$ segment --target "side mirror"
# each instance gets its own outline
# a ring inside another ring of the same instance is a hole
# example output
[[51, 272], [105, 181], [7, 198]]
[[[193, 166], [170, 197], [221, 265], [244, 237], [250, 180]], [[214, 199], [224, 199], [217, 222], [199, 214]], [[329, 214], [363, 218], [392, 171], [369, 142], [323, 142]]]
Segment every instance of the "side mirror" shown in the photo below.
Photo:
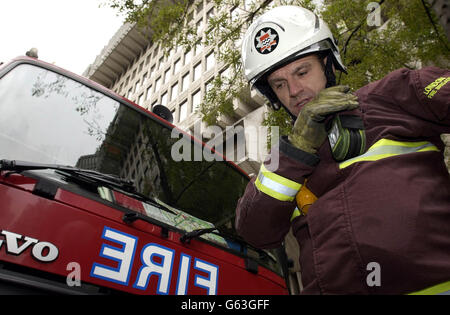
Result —
[[31, 48], [30, 50], [26, 52], [26, 56], [34, 58], [36, 58], [37, 60], [38, 56], [38, 52], [37, 48]]
[[158, 116], [164, 119], [170, 123], [174, 122], [173, 121], [173, 116], [170, 110], [166, 107], [162, 105], [156, 105], [152, 108], [152, 112]]

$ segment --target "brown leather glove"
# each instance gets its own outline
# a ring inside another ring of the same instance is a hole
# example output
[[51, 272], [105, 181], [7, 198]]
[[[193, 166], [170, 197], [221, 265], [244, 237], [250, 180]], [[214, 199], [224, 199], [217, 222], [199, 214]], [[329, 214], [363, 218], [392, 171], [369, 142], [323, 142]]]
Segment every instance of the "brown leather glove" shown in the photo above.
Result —
[[342, 111], [356, 109], [359, 105], [356, 96], [350, 93], [350, 87], [340, 85], [322, 90], [315, 98], [304, 106], [300, 111], [291, 133], [288, 137], [289, 141], [296, 147], [306, 152], [314, 154], [327, 138], [327, 133], [325, 129], [325, 119], [330, 115]]

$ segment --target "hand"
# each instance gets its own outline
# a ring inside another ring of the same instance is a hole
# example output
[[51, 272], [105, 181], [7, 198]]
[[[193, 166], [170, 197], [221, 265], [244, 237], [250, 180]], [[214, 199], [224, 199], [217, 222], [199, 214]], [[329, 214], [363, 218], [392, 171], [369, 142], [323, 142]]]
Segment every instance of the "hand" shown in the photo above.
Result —
[[291, 133], [288, 137], [289, 141], [296, 147], [306, 152], [315, 154], [327, 137], [327, 133], [325, 129], [325, 119], [330, 115], [341, 111], [352, 110], [359, 106], [356, 96], [350, 93], [350, 87], [341, 85], [322, 90], [315, 98], [304, 106], [300, 111]]

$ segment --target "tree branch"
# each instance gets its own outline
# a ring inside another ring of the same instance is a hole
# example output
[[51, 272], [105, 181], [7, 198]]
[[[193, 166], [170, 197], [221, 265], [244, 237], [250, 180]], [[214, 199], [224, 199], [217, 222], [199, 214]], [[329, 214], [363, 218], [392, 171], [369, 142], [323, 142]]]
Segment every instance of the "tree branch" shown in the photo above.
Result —
[[428, 7], [425, 2], [425, 0], [421, 0], [422, 3], [428, 17], [428, 18], [432, 25], [436, 33], [438, 39], [443, 45], [446, 49], [448, 51], [450, 51], [449, 47], [447, 45], [443, 40], [440, 35], [440, 33], [433, 19], [430, 11]]
[[[343, 63], [345, 64], [345, 59], [347, 51], [347, 48], [352, 38], [356, 33], [362, 26], [367, 19], [367, 17], [364, 17], [354, 30], [352, 32], [348, 38], [347, 39], [342, 50]], [[381, 0], [377, 3], [381, 6], [385, 1], [386, 0]], [[338, 84], [340, 82], [342, 74], [342, 72], [340, 72], [338, 80]]]

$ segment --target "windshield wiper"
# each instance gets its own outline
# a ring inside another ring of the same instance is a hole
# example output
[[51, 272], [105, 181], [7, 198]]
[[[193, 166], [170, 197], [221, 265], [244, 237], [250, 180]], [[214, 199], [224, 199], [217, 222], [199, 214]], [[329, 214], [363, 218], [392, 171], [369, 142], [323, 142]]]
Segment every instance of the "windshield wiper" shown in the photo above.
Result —
[[183, 243], [189, 243], [191, 239], [199, 237], [202, 235], [216, 231], [219, 231], [215, 228], [205, 228], [203, 229], [197, 229], [186, 233], [180, 237], [180, 241]]
[[114, 175], [110, 174], [105, 174], [97, 171], [77, 168], [69, 166], [60, 165], [54, 164], [48, 164], [31, 162], [27, 161], [13, 160], [8, 160], [4, 159], [0, 161], [0, 171], [4, 170], [20, 172], [28, 170], [36, 170], [51, 169], [60, 171], [67, 172], [85, 177], [92, 182], [101, 182], [105, 184], [111, 185], [129, 192], [136, 192], [133, 182], [126, 180]]
[[218, 230], [217, 228], [213, 227], [214, 228], [209, 228], [197, 229], [186, 233], [180, 237], [180, 242], [185, 243], [189, 243], [191, 239], [199, 237], [202, 235], [209, 233], [215, 234], [224, 238], [227, 239], [227, 238], [240, 244], [240, 252], [243, 252], [242, 248], [250, 248], [258, 253], [259, 257], [264, 259], [268, 258], [276, 263], [278, 262], [266, 252], [264, 250], [256, 248], [257, 247], [252, 246], [242, 239], [236, 236], [225, 233]]
[[131, 196], [142, 201], [150, 203], [158, 208], [176, 215], [176, 213], [158, 203], [152, 199], [138, 192], [135, 187], [133, 182], [128, 180], [123, 179], [115, 175], [102, 173], [97, 171], [73, 167], [54, 164], [47, 164], [16, 160], [8, 160], [4, 159], [0, 161], [0, 172], [1, 170], [20, 172], [30, 170], [36, 170], [51, 169], [57, 171], [61, 174], [71, 177], [90, 184], [96, 185], [100, 184], [121, 190]]

